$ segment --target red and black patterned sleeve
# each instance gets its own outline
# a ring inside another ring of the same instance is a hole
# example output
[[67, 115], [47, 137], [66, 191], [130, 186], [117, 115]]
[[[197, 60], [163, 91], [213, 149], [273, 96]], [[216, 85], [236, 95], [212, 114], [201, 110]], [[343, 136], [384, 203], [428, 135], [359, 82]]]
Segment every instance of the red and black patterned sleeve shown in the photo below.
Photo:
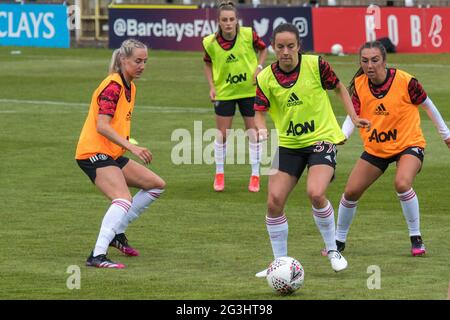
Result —
[[270, 103], [268, 99], [260, 88], [258, 84], [257, 83], [256, 95], [254, 105], [254, 110], [257, 111], [267, 111], [270, 107]]
[[263, 40], [259, 37], [255, 31], [253, 29], [253, 46], [255, 50], [260, 51], [264, 50], [267, 47]]
[[426, 99], [427, 95], [421, 84], [419, 83], [417, 79], [413, 78], [409, 82], [408, 86], [408, 90], [411, 101], [414, 105], [419, 105], [423, 103]]
[[359, 98], [356, 92], [357, 91], [354, 91], [351, 98], [352, 98], [352, 101], [355, 112], [358, 116], [360, 115], [361, 103]]
[[319, 68], [322, 86], [325, 90], [332, 90], [336, 88], [336, 87], [339, 83], [339, 79], [327, 61], [326, 61], [321, 57], [319, 55]]
[[212, 63], [212, 60], [208, 53], [207, 54], [206, 50], [204, 50], [204, 54], [203, 61], [208, 63]]
[[99, 114], [114, 116], [117, 105], [120, 95], [121, 90], [121, 86], [117, 82], [111, 81], [105, 89], [101, 93], [98, 98], [99, 110]]

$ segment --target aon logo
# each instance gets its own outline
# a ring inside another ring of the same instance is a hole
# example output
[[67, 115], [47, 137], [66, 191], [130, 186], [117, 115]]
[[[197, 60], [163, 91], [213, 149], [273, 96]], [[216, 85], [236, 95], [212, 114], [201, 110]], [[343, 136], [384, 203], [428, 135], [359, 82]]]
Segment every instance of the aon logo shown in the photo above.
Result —
[[243, 81], [247, 81], [247, 75], [246, 73], [242, 74], [234, 75], [232, 77], [231, 73], [227, 76], [226, 83], [230, 83], [235, 84], [239, 83]]
[[369, 138], [369, 142], [371, 142], [374, 140], [378, 143], [397, 139], [397, 129], [391, 130], [387, 131], [389, 132], [384, 132], [384, 131], [377, 133], [379, 132], [375, 129], [374, 129], [371, 134]]
[[314, 120], [311, 120], [313, 121], [302, 123], [304, 124], [300, 123], [294, 124], [291, 120], [287, 131], [286, 134], [288, 136], [292, 134], [294, 136], [300, 136], [300, 135], [315, 131], [315, 127]]

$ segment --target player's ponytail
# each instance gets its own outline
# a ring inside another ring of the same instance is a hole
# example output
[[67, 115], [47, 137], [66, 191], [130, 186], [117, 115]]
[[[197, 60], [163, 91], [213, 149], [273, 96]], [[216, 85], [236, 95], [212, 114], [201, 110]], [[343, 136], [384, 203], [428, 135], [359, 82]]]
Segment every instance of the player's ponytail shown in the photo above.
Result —
[[138, 48], [147, 49], [147, 46], [143, 43], [137, 40], [133, 39], [128, 39], [124, 41], [123, 41], [120, 48], [114, 50], [112, 56], [111, 61], [109, 67], [109, 74], [118, 73], [122, 72], [121, 71], [121, 60], [119, 60], [123, 57], [126, 58], [131, 56], [133, 53], [133, 49]]
[[[367, 42], [360, 48], [359, 53], [359, 57], [361, 57], [362, 50], [365, 49], [369, 49], [376, 48], [379, 50], [382, 57], [383, 61], [386, 61], [387, 57], [387, 53], [386, 49], [383, 44], [379, 41], [370, 41], [372, 42]], [[351, 96], [354, 92], [355, 88], [355, 80], [356, 78], [364, 73], [362, 68], [360, 67], [355, 74], [352, 79], [349, 85], [348, 90]]]
[[113, 52], [109, 68], [109, 74], [111, 74], [116, 73], [120, 71], [120, 64], [119, 53], [120, 49], [115, 49]]

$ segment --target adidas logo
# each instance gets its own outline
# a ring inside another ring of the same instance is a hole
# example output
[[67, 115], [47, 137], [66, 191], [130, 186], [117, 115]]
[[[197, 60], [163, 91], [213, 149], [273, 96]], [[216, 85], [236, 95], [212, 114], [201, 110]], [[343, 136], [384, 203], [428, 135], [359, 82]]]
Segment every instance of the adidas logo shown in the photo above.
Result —
[[232, 54], [231, 54], [227, 57], [226, 62], [227, 63], [231, 63], [236, 62], [239, 60]]
[[382, 102], [381, 104], [376, 107], [375, 114], [378, 115], [385, 115], [385, 116], [389, 115], [389, 112], [388, 112]]
[[293, 91], [289, 97], [287, 104], [287, 107], [298, 106], [296, 105], [301, 105], [304, 103], [299, 98]]

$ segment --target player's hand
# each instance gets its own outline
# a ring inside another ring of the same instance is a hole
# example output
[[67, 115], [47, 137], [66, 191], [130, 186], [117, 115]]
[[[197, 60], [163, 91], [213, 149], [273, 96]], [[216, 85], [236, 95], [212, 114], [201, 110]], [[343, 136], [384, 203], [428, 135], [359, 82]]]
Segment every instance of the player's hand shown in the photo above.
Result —
[[358, 128], [366, 128], [368, 132], [369, 131], [371, 127], [371, 124], [369, 120], [357, 117], [357, 116], [353, 117], [352, 116], [352, 121], [354, 125]]
[[256, 85], [256, 82], [257, 76], [262, 70], [258, 67], [255, 71], [253, 75], [253, 84]]
[[216, 91], [215, 88], [210, 88], [209, 95], [211, 102], [215, 102], [216, 95]]
[[267, 129], [265, 128], [260, 128], [262, 129], [258, 129], [258, 142], [260, 142], [264, 141], [268, 139], [269, 133]]
[[444, 141], [450, 150], [450, 138], [449, 138], [445, 140]]
[[344, 145], [346, 143], [347, 139], [345, 139], [336, 144], [337, 145]]
[[129, 150], [141, 160], [143, 161], [143, 163], [147, 165], [148, 164], [151, 162], [153, 157], [152, 154], [147, 148], [143, 147], [133, 146], [133, 148]]

